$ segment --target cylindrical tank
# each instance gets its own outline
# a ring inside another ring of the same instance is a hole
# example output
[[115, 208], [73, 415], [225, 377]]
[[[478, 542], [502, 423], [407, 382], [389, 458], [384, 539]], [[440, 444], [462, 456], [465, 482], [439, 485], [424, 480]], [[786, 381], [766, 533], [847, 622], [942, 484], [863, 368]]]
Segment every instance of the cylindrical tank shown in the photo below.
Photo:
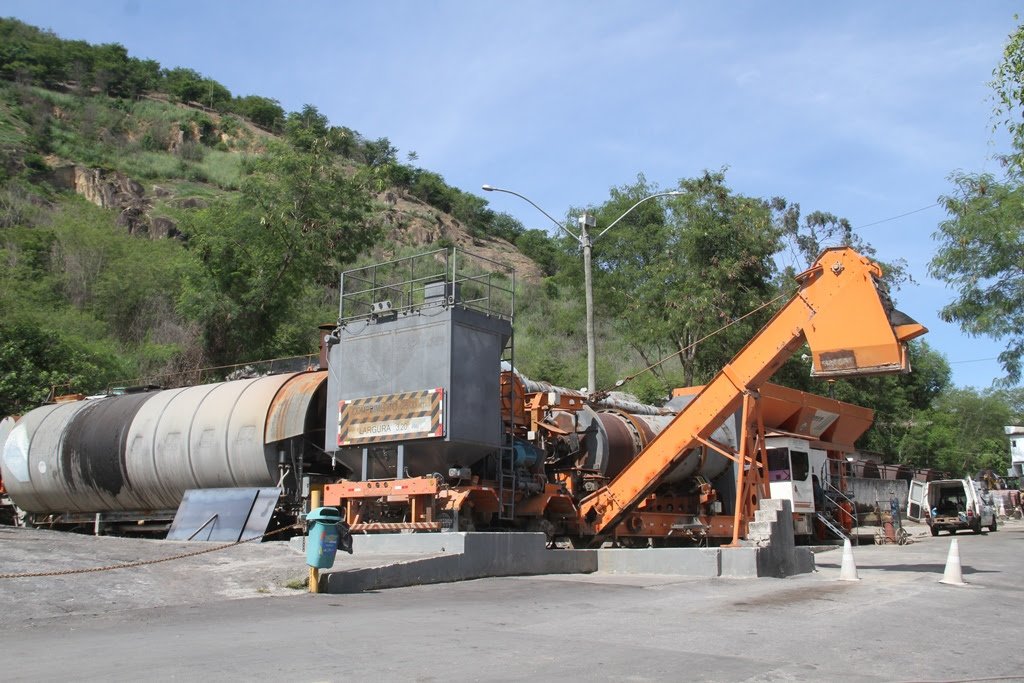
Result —
[[177, 508], [186, 489], [201, 488], [275, 486], [279, 477], [276, 441], [306, 432], [310, 415], [322, 414], [322, 390], [326, 372], [289, 374], [44, 406], [32, 411], [15, 424], [2, 444], [2, 476], [10, 497], [18, 507], [29, 512], [88, 512], [164, 510]]
[[[638, 415], [615, 409], [594, 410], [588, 407], [574, 413], [556, 411], [554, 418], [558, 426], [581, 434], [581, 459], [577, 464], [586, 469], [596, 471], [608, 477], [615, 477], [658, 434], [674, 419], [675, 415]], [[699, 475], [711, 480], [726, 471], [732, 462], [727, 457], [711, 449], [696, 448], [683, 455], [677, 464], [661, 481], [668, 483], [678, 483]], [[731, 421], [727, 421], [712, 435], [712, 439], [735, 449], [737, 441]]]

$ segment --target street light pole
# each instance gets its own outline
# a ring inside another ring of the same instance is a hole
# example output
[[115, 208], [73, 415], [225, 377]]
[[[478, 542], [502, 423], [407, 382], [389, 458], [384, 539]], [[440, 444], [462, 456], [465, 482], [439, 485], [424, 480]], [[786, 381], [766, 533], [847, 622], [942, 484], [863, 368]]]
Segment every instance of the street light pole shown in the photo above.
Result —
[[560, 229], [578, 241], [583, 252], [585, 289], [587, 346], [588, 394], [596, 394], [596, 335], [595, 331], [592, 274], [592, 249], [594, 240], [602, 236], [641, 204], [649, 200], [666, 196], [677, 196], [684, 193], [675, 191], [652, 194], [638, 201], [617, 218], [595, 237], [591, 236], [589, 228], [596, 228], [596, 218], [588, 212], [579, 218], [580, 233], [578, 235], [567, 228], [527, 197], [517, 192], [484, 184], [482, 190], [507, 193], [521, 198], [542, 213]]
[[580, 232], [580, 241], [583, 253], [584, 267], [586, 317], [588, 390], [588, 394], [596, 393], [596, 341], [592, 278], [592, 249], [593, 241], [587, 228], [596, 227], [596, 218], [588, 212], [579, 218]]

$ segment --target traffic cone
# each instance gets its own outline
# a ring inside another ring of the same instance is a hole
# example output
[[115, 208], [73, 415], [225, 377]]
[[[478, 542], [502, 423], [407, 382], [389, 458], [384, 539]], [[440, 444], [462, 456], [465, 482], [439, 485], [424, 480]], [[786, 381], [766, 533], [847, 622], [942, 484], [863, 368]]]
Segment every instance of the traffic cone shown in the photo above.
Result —
[[961, 586], [966, 584], [963, 580], [962, 571], [957, 539], [952, 539], [950, 545], [948, 553], [943, 578], [939, 581], [944, 584]]
[[856, 581], [860, 580], [857, 571], [853, 556], [851, 542], [847, 537], [844, 543], [840, 575], [839, 580], [844, 581]]

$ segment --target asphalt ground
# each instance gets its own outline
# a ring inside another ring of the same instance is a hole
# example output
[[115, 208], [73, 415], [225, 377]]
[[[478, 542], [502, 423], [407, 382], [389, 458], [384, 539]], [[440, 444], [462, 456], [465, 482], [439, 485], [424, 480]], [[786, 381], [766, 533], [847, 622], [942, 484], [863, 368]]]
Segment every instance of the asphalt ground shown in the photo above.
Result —
[[[133, 569], [58, 577], [0, 580], [3, 621], [3, 680], [256, 680], [506, 680], [541, 679], [763, 681], [949, 681], [1024, 680], [1024, 656], [1021, 651], [1024, 563], [1024, 523], [1008, 521], [995, 534], [957, 534], [966, 587], [940, 585], [951, 537], [920, 536], [912, 546], [864, 546], [853, 549], [861, 581], [838, 582], [841, 550], [817, 554], [818, 572], [783, 579], [693, 580], [664, 577], [602, 574], [488, 579], [350, 595], [311, 595], [283, 584], [306, 575], [302, 557], [281, 543], [239, 546], [226, 551]], [[0, 573], [48, 563], [54, 568], [167, 556], [169, 550], [188, 551], [197, 545], [110, 538], [74, 537], [38, 531], [1, 529]]]

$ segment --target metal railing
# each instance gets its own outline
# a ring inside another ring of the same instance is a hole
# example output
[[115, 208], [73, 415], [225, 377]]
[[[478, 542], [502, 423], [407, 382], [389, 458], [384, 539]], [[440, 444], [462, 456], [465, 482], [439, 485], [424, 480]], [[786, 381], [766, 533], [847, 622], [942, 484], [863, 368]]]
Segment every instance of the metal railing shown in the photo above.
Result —
[[511, 265], [456, 248], [442, 249], [356, 268], [343, 272], [340, 279], [339, 325], [376, 316], [407, 312], [440, 306], [458, 306], [511, 320], [514, 314], [515, 272]]
[[[824, 481], [823, 495], [830, 512], [840, 510], [840, 515], [848, 515], [851, 519], [851, 527], [848, 533], [852, 544], [857, 545], [859, 535], [856, 531], [861, 524], [855, 501], [843, 491], [838, 488], [829, 480]], [[842, 530], [843, 526], [840, 520], [836, 520], [836, 526]], [[849, 505], [849, 509], [842, 507], [844, 502]], [[824, 511], [818, 511], [823, 514], [829, 514]]]

